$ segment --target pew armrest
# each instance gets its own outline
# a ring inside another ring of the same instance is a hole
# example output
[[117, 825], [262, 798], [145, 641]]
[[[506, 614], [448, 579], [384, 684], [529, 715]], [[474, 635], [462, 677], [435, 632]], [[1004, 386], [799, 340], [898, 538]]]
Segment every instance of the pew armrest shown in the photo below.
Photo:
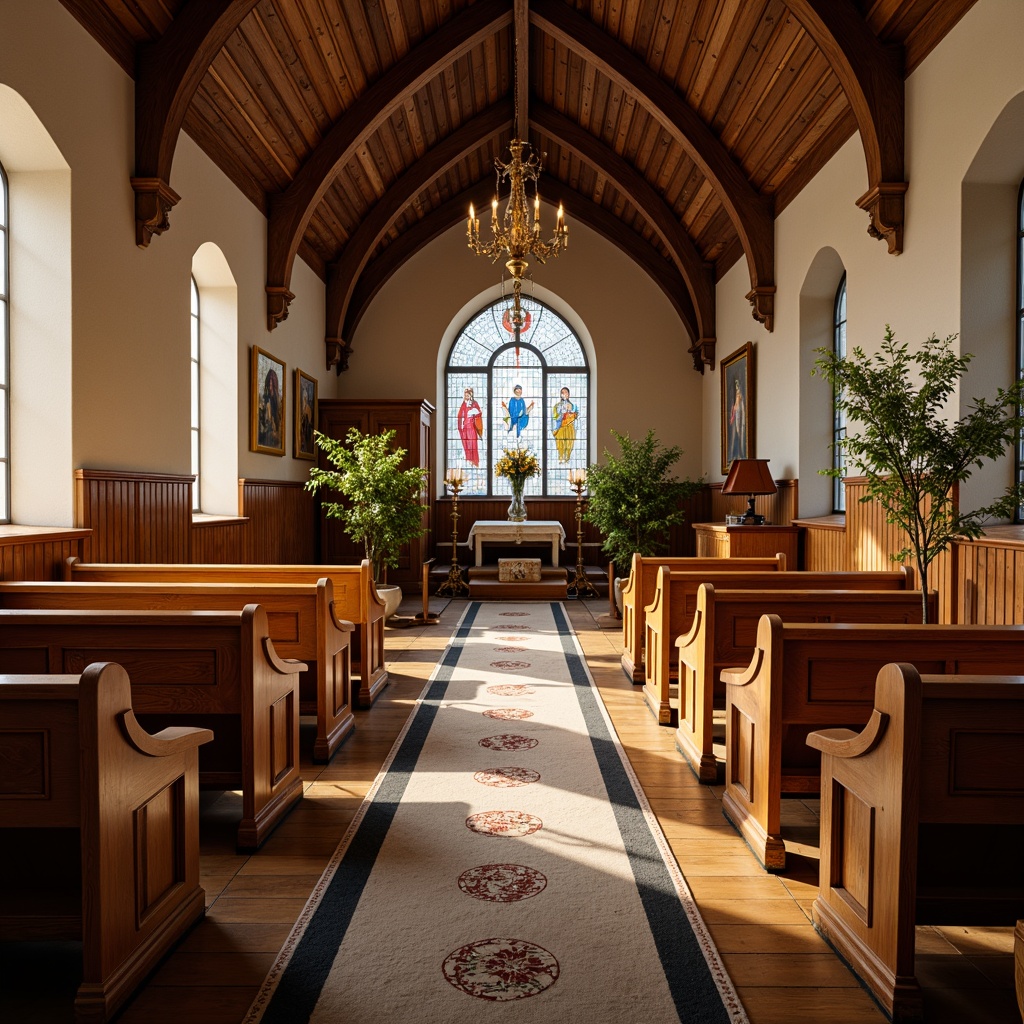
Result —
[[212, 741], [214, 737], [213, 731], [207, 728], [185, 727], [168, 727], [154, 734], [146, 731], [139, 723], [133, 710], [129, 708], [121, 713], [120, 721], [127, 740], [140, 753], [154, 757], [164, 757], [178, 754]]
[[816, 731], [809, 734], [806, 740], [807, 745], [827, 755], [846, 759], [859, 757], [872, 751], [881, 741], [885, 734], [889, 719], [889, 714], [873, 709], [870, 719], [863, 730], [858, 733], [852, 730], [839, 728]]

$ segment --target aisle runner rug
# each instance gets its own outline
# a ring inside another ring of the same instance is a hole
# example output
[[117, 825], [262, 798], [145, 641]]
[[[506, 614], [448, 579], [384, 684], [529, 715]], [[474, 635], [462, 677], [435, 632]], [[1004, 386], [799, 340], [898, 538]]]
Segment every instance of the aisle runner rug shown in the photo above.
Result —
[[464, 1024], [513, 1020], [539, 1024], [667, 1024], [744, 1024], [747, 1019], [668, 847], [626, 760], [560, 604], [470, 603], [415, 710], [291, 934], [245, 1020], [249, 1024], [358, 1024], [405, 1021], [421, 1024]]

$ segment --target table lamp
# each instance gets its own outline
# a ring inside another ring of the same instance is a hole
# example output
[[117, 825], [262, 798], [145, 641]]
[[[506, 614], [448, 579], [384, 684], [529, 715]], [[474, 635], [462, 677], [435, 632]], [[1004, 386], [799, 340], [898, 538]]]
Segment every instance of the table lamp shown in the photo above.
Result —
[[777, 487], [768, 469], [769, 459], [745, 459], [739, 458], [732, 461], [727, 478], [722, 488], [722, 494], [742, 494], [748, 496], [748, 508], [742, 519], [742, 525], [764, 525], [765, 517], [755, 512], [755, 496], [776, 493]]

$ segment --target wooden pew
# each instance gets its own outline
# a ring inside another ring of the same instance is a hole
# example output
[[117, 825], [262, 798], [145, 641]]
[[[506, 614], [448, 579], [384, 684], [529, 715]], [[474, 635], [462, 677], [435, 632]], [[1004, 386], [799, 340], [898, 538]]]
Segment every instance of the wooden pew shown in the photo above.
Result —
[[634, 552], [628, 580], [621, 586], [623, 634], [623, 651], [621, 662], [626, 675], [637, 685], [643, 685], [645, 681], [645, 608], [653, 601], [659, 567], [675, 571], [698, 572], [706, 571], [716, 572], [785, 571], [787, 558], [780, 552], [773, 558], [740, 558], [646, 557]]
[[0, 903], [0, 941], [82, 941], [82, 981], [75, 999], [75, 1021], [104, 1022], [123, 1005], [160, 960], [205, 912], [205, 894], [199, 883], [198, 792], [198, 748], [214, 738], [207, 728], [176, 728], [149, 735], [134, 717], [129, 676], [119, 664], [96, 663], [79, 675], [0, 675]]
[[820, 756], [805, 744], [808, 732], [825, 727], [863, 727], [872, 713], [877, 672], [886, 664], [898, 660], [914, 664], [919, 672], [937, 674], [1013, 674], [1024, 665], [1024, 626], [829, 624], [784, 623], [778, 616], [767, 614], [760, 618], [755, 651], [748, 667], [721, 672], [726, 686], [726, 755], [723, 809], [767, 869], [776, 870], [785, 867], [785, 848], [780, 831], [781, 796], [786, 793], [818, 793], [820, 786]]
[[359, 565], [267, 565], [144, 563], [83, 563], [73, 556], [65, 561], [65, 579], [83, 582], [120, 582], [303, 583], [312, 584], [321, 578], [330, 578], [334, 587], [336, 618], [352, 621], [356, 626], [352, 647], [352, 667], [360, 680], [355, 699], [357, 707], [370, 707], [387, 682], [384, 649], [384, 604], [373, 584], [369, 563], [365, 558]]
[[256, 849], [303, 795], [298, 753], [299, 719], [298, 676], [305, 664], [279, 658], [270, 639], [266, 610], [249, 604], [241, 611], [180, 611], [22, 610], [0, 609], [0, 672], [41, 674], [80, 673], [92, 662], [117, 661], [130, 673], [133, 709], [147, 729], [188, 724], [213, 728], [215, 740], [200, 753], [200, 785], [242, 791], [242, 816], [236, 837], [240, 849]]
[[312, 585], [304, 583], [143, 583], [21, 582], [0, 583], [0, 607], [29, 609], [36, 608], [155, 610], [240, 610], [248, 604], [259, 604], [266, 610], [271, 638], [280, 657], [301, 660], [310, 666], [300, 674], [300, 713], [317, 717], [312, 760], [327, 763], [354, 727], [350, 651], [353, 622], [337, 617], [333, 583], [327, 577]]
[[676, 639], [690, 631], [697, 609], [697, 591], [701, 584], [708, 583], [720, 590], [912, 590], [913, 570], [866, 572], [676, 572], [662, 566], [659, 570], [653, 600], [645, 609], [645, 699], [661, 725], [676, 726], [677, 715], [670, 698], [671, 682], [676, 676], [678, 661], [672, 663]]
[[1024, 911], [1024, 676], [921, 676], [911, 664], [888, 664], [878, 672], [872, 715], [862, 732], [838, 729], [812, 733], [806, 742], [822, 753], [820, 891], [811, 909], [816, 925], [896, 1021], [922, 1019], [922, 992], [915, 976], [915, 924], [1011, 925]]
[[[678, 687], [676, 745], [703, 783], [715, 783], [720, 770], [713, 748], [713, 711], [724, 708], [725, 688], [719, 677], [723, 669], [747, 665], [753, 653], [760, 616], [767, 611], [776, 614], [785, 622], [847, 622], [920, 623], [922, 611], [921, 591], [792, 590], [788, 591], [716, 590], [713, 584], [701, 584], [697, 591], [695, 613], [689, 630], [675, 640], [679, 660]], [[937, 618], [937, 591], [929, 595], [929, 621]], [[667, 711], [668, 694], [662, 691], [659, 718]]]

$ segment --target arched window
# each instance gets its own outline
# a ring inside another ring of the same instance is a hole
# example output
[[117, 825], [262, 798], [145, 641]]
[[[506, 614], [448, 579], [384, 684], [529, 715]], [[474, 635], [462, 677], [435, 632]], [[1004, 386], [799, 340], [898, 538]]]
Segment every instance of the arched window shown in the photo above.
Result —
[[[1017, 243], [1016, 334], [1016, 352], [1015, 367], [1018, 380], [1024, 375], [1024, 181], [1022, 181], [1018, 195], [1017, 211], [1018, 215], [1017, 230], [1018, 239]], [[1024, 483], [1024, 428], [1018, 436], [1015, 448], [1015, 478], [1018, 483]], [[1017, 508], [1015, 522], [1019, 523], [1024, 522], [1024, 504]]]
[[0, 163], [0, 402], [2, 406], [0, 413], [0, 429], [2, 436], [0, 443], [0, 460], [2, 464], [0, 475], [0, 523], [10, 523], [10, 395], [9, 391], [10, 369], [9, 334], [9, 280], [8, 189], [6, 173]]
[[[833, 316], [832, 344], [834, 353], [837, 358], [845, 358], [847, 353], [846, 338], [846, 322], [847, 280], [844, 272], [837, 289], [834, 303]], [[833, 417], [832, 432], [832, 467], [842, 473], [845, 467], [843, 454], [839, 446], [846, 434], [846, 414], [838, 406], [837, 395], [833, 395], [832, 408]], [[838, 477], [833, 479], [833, 513], [845, 512], [845, 487], [842, 479]]]
[[191, 414], [190, 418], [191, 446], [191, 471], [195, 478], [192, 491], [192, 509], [195, 513], [201, 510], [200, 484], [201, 480], [201, 413], [200, 390], [200, 321], [199, 290], [194, 276], [190, 276], [190, 324], [191, 334], [190, 357], [191, 379]]
[[463, 328], [451, 346], [445, 372], [445, 469], [462, 469], [465, 478], [464, 495], [494, 496], [511, 494], [507, 478], [494, 476], [493, 467], [505, 448], [528, 447], [538, 456], [542, 473], [526, 482], [526, 495], [564, 496], [576, 493], [568, 484], [568, 471], [588, 466], [591, 430], [590, 369], [581, 341], [567, 323], [551, 308], [533, 299], [525, 300], [526, 322], [518, 333], [512, 326], [505, 301], [499, 300], [476, 314]]

